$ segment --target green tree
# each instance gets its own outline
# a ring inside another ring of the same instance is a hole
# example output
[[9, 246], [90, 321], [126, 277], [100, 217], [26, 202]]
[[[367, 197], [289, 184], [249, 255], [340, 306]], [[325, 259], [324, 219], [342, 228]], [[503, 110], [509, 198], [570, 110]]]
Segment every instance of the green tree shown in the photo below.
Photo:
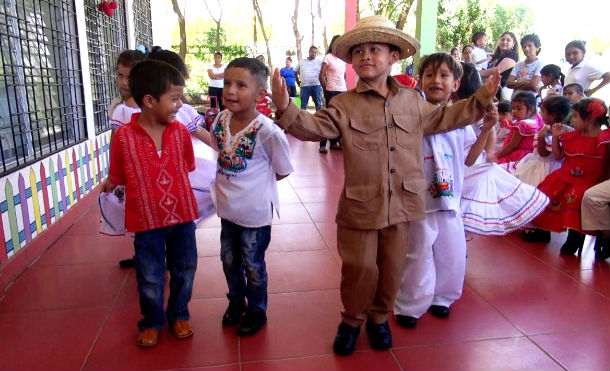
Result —
[[449, 51], [452, 47], [469, 43], [473, 33], [477, 31], [483, 31], [487, 33], [488, 10], [481, 7], [479, 0], [467, 0], [465, 4], [462, 2], [457, 6], [456, 1], [448, 0], [439, 0], [438, 5], [437, 42], [437, 50], [442, 51]]
[[488, 36], [488, 43], [486, 47], [487, 51], [493, 51], [501, 34], [506, 31], [511, 31], [517, 35], [518, 39], [530, 31], [533, 24], [532, 9], [523, 3], [515, 6], [485, 5], [479, 0], [458, 1], [454, 0], [438, 0], [437, 51], [448, 51], [455, 46], [462, 46], [470, 42], [472, 34], [477, 31], [484, 31]]
[[[212, 61], [214, 53], [218, 50], [223, 54], [223, 59], [229, 61], [235, 58], [240, 57], [247, 56], [250, 51], [246, 46], [235, 44], [228, 44], [227, 42], [226, 31], [222, 27], [218, 29], [214, 27], [195, 36], [195, 41], [187, 46], [187, 54], [191, 54], [196, 58], [206, 61]], [[217, 49], [217, 42], [221, 43], [219, 49]], [[218, 36], [219, 42], [217, 39], [217, 32]]]
[[414, 0], [367, 0], [366, 7], [362, 10], [371, 10], [376, 15], [382, 15], [392, 21], [398, 30], [403, 30], [406, 22], [407, 17], [411, 8], [414, 3]]

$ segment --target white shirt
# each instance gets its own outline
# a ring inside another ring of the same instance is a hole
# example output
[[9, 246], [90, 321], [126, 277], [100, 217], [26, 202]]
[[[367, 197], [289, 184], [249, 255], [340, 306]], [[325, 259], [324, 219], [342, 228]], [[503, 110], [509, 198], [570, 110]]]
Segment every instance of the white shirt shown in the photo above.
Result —
[[254, 228], [271, 225], [274, 207], [279, 215], [279, 205], [276, 175], [285, 176], [294, 171], [291, 162], [290, 148], [286, 137], [282, 130], [274, 124], [272, 120], [260, 114], [242, 130], [238, 133], [231, 135], [230, 127], [232, 115], [230, 111], [224, 110], [217, 117], [211, 129], [211, 146], [219, 152], [217, 166], [216, 180], [213, 189], [213, 194], [218, 216], [243, 227]]
[[110, 125], [112, 129], [117, 129], [124, 125], [128, 124], [131, 120], [131, 116], [135, 113], [141, 112], [141, 109], [138, 107], [130, 107], [123, 102], [116, 105], [112, 111], [112, 115], [110, 119]]
[[202, 125], [202, 117], [193, 107], [188, 104], [183, 103], [180, 109], [177, 113], [175, 119], [181, 123], [186, 127], [189, 132], [192, 132], [196, 130], [198, 126]]
[[566, 77], [565, 76], [565, 81], [564, 86], [573, 83], [577, 83], [582, 86], [583, 90], [585, 91], [589, 89], [591, 84], [593, 81], [601, 79], [606, 71], [586, 60], [582, 60], [577, 66], [570, 68]]
[[487, 52], [483, 48], [475, 46], [473, 50], [473, 53], [475, 60], [474, 62], [476, 67], [479, 71], [487, 69], [488, 63], [489, 62], [476, 63], [479, 61], [487, 58], [488, 57]]
[[306, 58], [301, 60], [299, 64], [295, 70], [298, 74], [301, 82], [301, 87], [314, 86], [320, 86], [319, 78], [319, 74], [321, 69], [322, 60], [315, 58], [311, 60]]
[[[119, 103], [113, 110], [110, 124], [113, 129], [117, 129], [124, 125], [128, 124], [131, 120], [131, 116], [142, 111], [139, 107], [130, 107], [123, 103]], [[176, 115], [175, 119], [184, 125], [190, 133], [195, 130], [201, 123], [202, 118], [196, 110], [191, 106], [187, 104], [183, 104]]]
[[[521, 61], [516, 64], [511, 71], [510, 76], [514, 76], [517, 78], [517, 82], [524, 82], [532, 80], [535, 76], [541, 77], [540, 70], [546, 65], [539, 59], [537, 59], [529, 64], [524, 61]], [[513, 90], [513, 97], [520, 92], [527, 91], [537, 95], [537, 92], [530, 91], [526, 90]], [[541, 83], [539, 83], [539, 87]]]
[[426, 213], [444, 210], [452, 210], [459, 211], [464, 176], [465, 158], [470, 148], [476, 140], [476, 135], [471, 125], [466, 127], [443, 133], [424, 136], [422, 144], [424, 178], [427, 184], [425, 193]]
[[[210, 79], [209, 84], [210, 87], [223, 88], [224, 86], [224, 79]], [[224, 73], [226, 67], [225, 65], [221, 65], [221, 67], [216, 67], [212, 65], [207, 69], [212, 71], [213, 74], [219, 74]]]

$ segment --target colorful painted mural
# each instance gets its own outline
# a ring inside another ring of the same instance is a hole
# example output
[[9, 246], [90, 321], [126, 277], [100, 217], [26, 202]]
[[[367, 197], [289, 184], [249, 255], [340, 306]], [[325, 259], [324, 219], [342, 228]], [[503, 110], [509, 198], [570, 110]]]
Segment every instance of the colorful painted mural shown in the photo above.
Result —
[[91, 140], [83, 142], [68, 149], [0, 179], [0, 185], [4, 190], [0, 195], [0, 210], [2, 221], [0, 228], [0, 264], [4, 264], [22, 248], [26, 247], [36, 236], [48, 228], [104, 179], [108, 173], [109, 144], [110, 132], [108, 131]]

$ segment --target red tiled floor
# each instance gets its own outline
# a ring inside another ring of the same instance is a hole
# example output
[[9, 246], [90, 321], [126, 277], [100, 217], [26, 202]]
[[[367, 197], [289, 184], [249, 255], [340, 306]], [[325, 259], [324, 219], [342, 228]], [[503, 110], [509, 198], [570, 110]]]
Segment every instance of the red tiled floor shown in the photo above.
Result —
[[159, 342], [154, 348], [144, 349], [137, 346], [136, 342], [138, 333], [137, 326], [137, 321], [140, 317], [137, 305], [115, 308], [105, 324], [99, 337], [90, 355], [86, 361], [84, 369], [91, 370], [128, 369], [135, 370], [192, 368], [198, 366], [237, 363], [239, 359], [238, 352], [237, 337], [230, 328], [223, 328], [220, 321], [225, 308], [225, 300], [219, 299], [209, 299], [205, 300], [192, 300], [189, 306], [194, 334], [191, 338], [177, 340], [171, 335], [167, 325], [161, 332]]
[[335, 288], [339, 288], [340, 280], [340, 267], [329, 250], [315, 250], [311, 251], [301, 251], [270, 253], [266, 255], [266, 260], [269, 277], [269, 292], [277, 293], [315, 290]]
[[68, 310], [41, 311], [25, 313], [0, 314], [0, 369], [7, 370], [76, 370], [80, 369], [108, 313], [108, 308], [72, 308]]
[[279, 183], [281, 219], [274, 218], [271, 243], [266, 255], [269, 274], [269, 295], [268, 322], [258, 334], [249, 338], [237, 338], [234, 327], [222, 328], [221, 319], [227, 305], [227, 288], [220, 260], [220, 218], [212, 217], [199, 224], [196, 231], [199, 260], [190, 307], [195, 336], [182, 342], [173, 338], [166, 327], [157, 346], [151, 349], [138, 349], [136, 324], [140, 316], [134, 269], [119, 269], [117, 261], [133, 254], [132, 238], [98, 235], [99, 213], [93, 206], [0, 297], [0, 369], [54, 369], [259, 370], [335, 369], [442, 370], [610, 370], [610, 316], [610, 263], [595, 261], [590, 238], [581, 256], [565, 257], [558, 254], [566, 234], [554, 234], [549, 244], [524, 243], [517, 234], [499, 237], [475, 236], [468, 244], [467, 271], [463, 297], [452, 305], [451, 317], [442, 321], [425, 313], [415, 329], [402, 329], [390, 318], [395, 348], [386, 352], [372, 351], [364, 327], [358, 340], [356, 353], [348, 358], [332, 355], [332, 344], [340, 318], [341, 305], [339, 291], [341, 261], [337, 253], [335, 215], [343, 180], [342, 152], [317, 153], [317, 143], [303, 143], [290, 138], [296, 172]]
[[271, 241], [267, 252], [290, 251], [317, 250], [327, 248], [326, 243], [322, 237], [314, 224], [310, 222], [311, 223], [289, 224], [281, 224], [273, 225], [271, 231]]
[[532, 370], [564, 370], [561, 366], [555, 362], [526, 337], [515, 338], [488, 340], [417, 347], [402, 348], [393, 350], [399, 362], [405, 370], [432, 370], [436, 371], [445, 370], [458, 371], [462, 370], [475, 371], [479, 370], [483, 371]]
[[101, 307], [106, 307], [111, 305], [126, 278], [126, 272], [120, 269], [116, 263], [107, 263], [105, 264], [54, 266], [33, 266], [20, 277], [10, 289], [4, 300], [0, 301], [0, 313], [33, 311], [74, 308]]
[[198, 253], [198, 257], [209, 256], [220, 256], [220, 233], [221, 229], [219, 225], [218, 227], [197, 228], [195, 234], [196, 232], [196, 237]]
[[133, 241], [132, 237], [114, 236], [98, 235], [66, 235], [53, 245], [36, 261], [35, 266], [42, 266], [80, 264], [103, 263], [109, 263], [118, 264], [119, 261], [134, 254]]
[[370, 350], [362, 352], [358, 351], [349, 357], [344, 357], [333, 355], [329, 355], [306, 357], [275, 360], [271, 360], [260, 362], [244, 363], [241, 370], [248, 371], [267, 370], [271, 371], [294, 370], [375, 370], [401, 370], [397, 362], [389, 352], [378, 352]]
[[[315, 355], [332, 354], [332, 344], [340, 318], [340, 302], [338, 289], [330, 290], [270, 295], [268, 311], [268, 323], [257, 335], [240, 340], [242, 361], [255, 361]], [[359, 350], [370, 349], [366, 336], [359, 336], [357, 346]]]
[[315, 223], [322, 222], [334, 222], [335, 218], [337, 214], [337, 202], [324, 202], [322, 203], [304, 203], [304, 205], [312, 219]]
[[311, 218], [302, 203], [296, 204], [284, 204], [280, 205], [280, 217], [278, 220], [277, 215], [274, 214], [273, 224], [280, 224], [303, 223], [311, 223]]
[[574, 332], [557, 333], [545, 335], [532, 336], [531, 339], [557, 359], [561, 364], [569, 370], [607, 370], [610, 363], [610, 329], [606, 327]]
[[427, 313], [422, 316], [414, 329], [406, 329], [399, 326], [395, 321], [391, 321], [394, 343], [394, 347], [428, 344], [450, 343], [476, 340], [523, 336], [521, 332], [516, 328], [499, 312], [483, 299], [466, 286], [461, 298], [451, 306], [451, 316], [445, 319], [439, 319]]

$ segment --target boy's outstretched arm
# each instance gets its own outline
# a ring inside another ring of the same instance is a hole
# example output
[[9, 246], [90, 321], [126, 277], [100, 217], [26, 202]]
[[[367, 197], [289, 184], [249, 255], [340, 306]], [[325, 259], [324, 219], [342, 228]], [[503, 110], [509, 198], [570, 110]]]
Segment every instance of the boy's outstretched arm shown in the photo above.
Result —
[[501, 77], [500, 73], [498, 69], [495, 69], [495, 70], [487, 79], [483, 85], [484, 86], [485, 86], [488, 91], [490, 96], [495, 96], [495, 95], [497, 91], [500, 86], [501, 81]]
[[279, 67], [274, 70], [272, 81], [272, 100], [276, 107], [279, 114], [283, 113], [287, 108], [289, 104], [289, 97], [286, 85], [285, 78], [281, 77]]

